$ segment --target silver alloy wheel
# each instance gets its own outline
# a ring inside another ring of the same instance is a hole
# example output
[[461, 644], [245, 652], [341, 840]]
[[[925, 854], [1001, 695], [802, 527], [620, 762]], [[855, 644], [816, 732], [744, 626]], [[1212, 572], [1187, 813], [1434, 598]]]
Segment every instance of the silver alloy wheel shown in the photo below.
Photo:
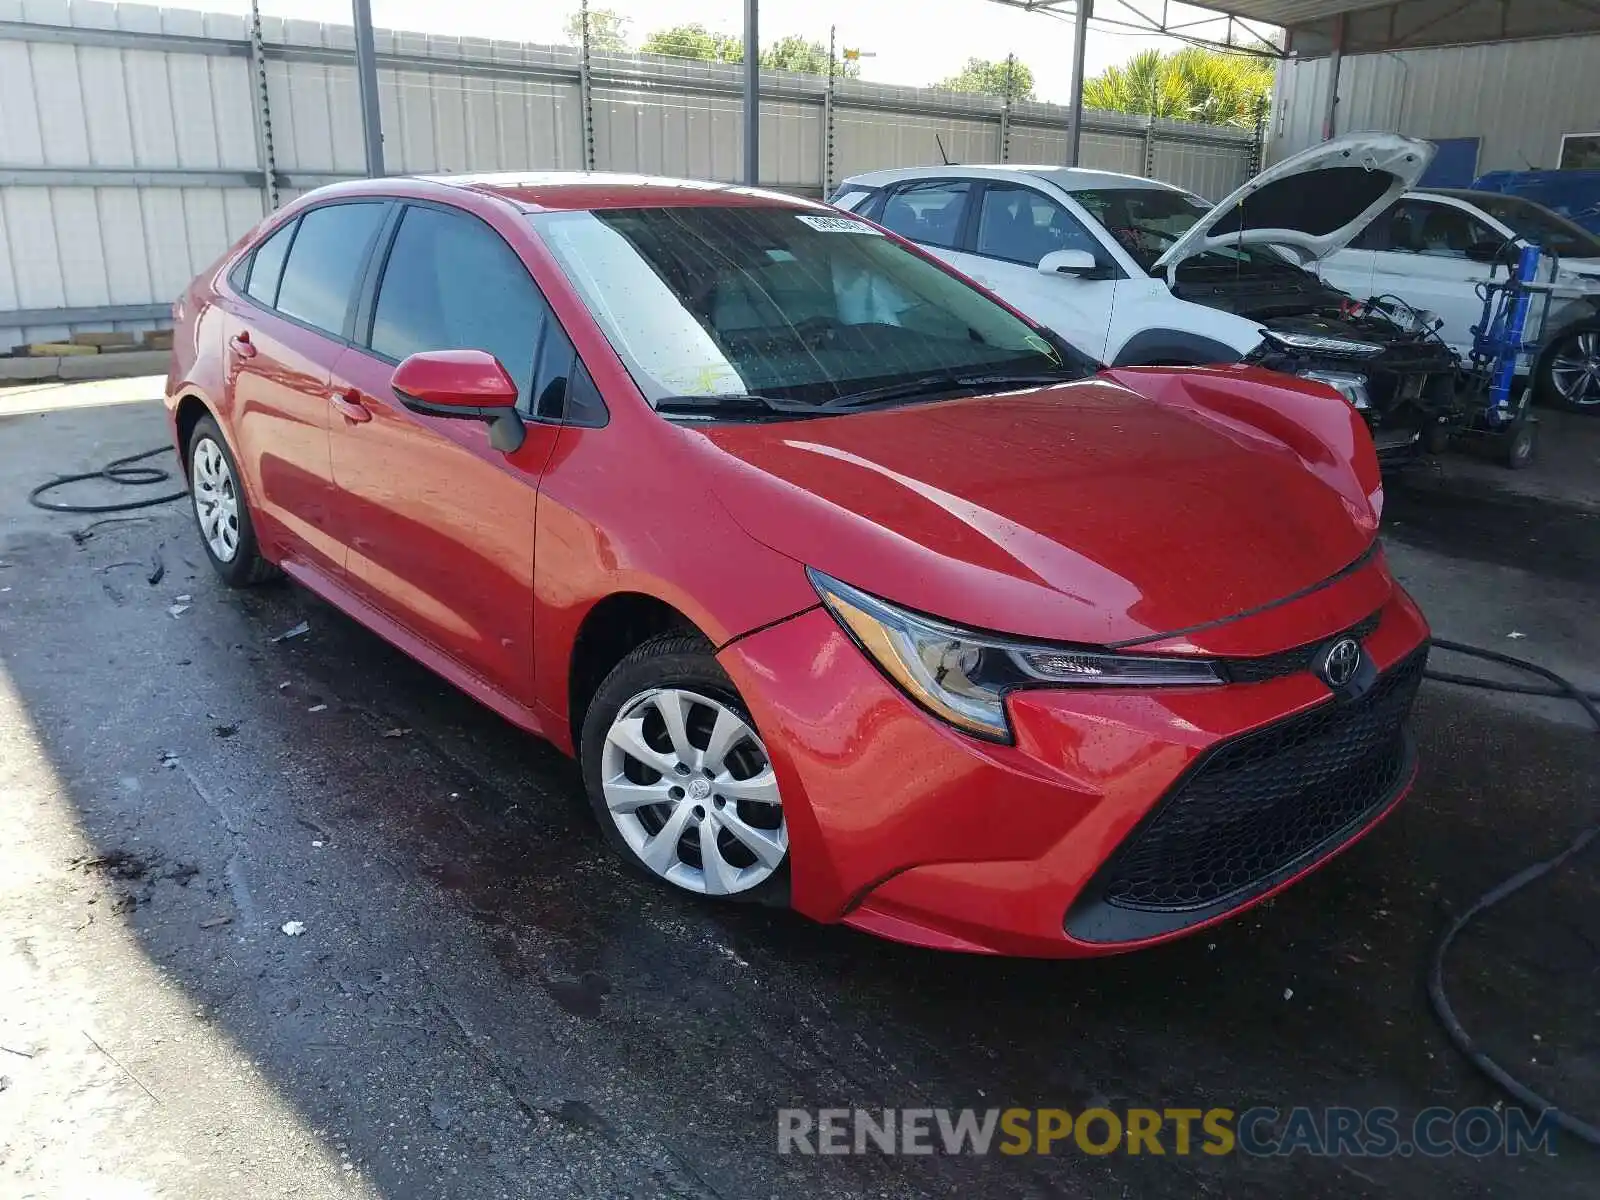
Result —
[[1550, 363], [1551, 384], [1564, 400], [1570, 404], [1584, 406], [1600, 404], [1600, 331], [1582, 331], [1563, 341], [1558, 345]]
[[746, 892], [770, 878], [783, 862], [789, 845], [777, 782], [765, 747], [749, 724], [725, 704], [695, 692], [678, 689], [651, 689], [624, 703], [607, 733], [600, 760], [601, 787], [610, 816], [629, 847], [654, 874], [688, 891], [715, 896]]
[[239, 534], [239, 501], [236, 485], [227, 460], [220, 447], [212, 438], [203, 436], [195, 442], [191, 462], [191, 489], [195, 510], [202, 534], [213, 555], [222, 563], [232, 562], [238, 550]]

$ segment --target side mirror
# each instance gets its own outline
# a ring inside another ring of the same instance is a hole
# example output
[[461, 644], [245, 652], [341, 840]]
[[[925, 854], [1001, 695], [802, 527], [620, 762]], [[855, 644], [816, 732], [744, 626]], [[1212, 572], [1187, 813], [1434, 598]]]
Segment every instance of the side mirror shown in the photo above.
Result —
[[396, 369], [390, 383], [398, 399], [408, 410], [432, 417], [479, 420], [488, 424], [490, 445], [504, 453], [512, 453], [522, 445], [526, 435], [521, 418], [515, 407], [518, 396], [516, 384], [495, 356], [480, 350], [421, 351], [406, 358]]
[[1083, 277], [1090, 277], [1099, 274], [1101, 270], [1100, 265], [1093, 254], [1080, 248], [1053, 251], [1045, 255], [1038, 264], [1039, 273], [1050, 275], [1062, 274]]
[[1473, 261], [1488, 264], [1507, 264], [1515, 262], [1518, 256], [1518, 249], [1512, 240], [1485, 239], [1471, 243], [1465, 250], [1466, 257]]

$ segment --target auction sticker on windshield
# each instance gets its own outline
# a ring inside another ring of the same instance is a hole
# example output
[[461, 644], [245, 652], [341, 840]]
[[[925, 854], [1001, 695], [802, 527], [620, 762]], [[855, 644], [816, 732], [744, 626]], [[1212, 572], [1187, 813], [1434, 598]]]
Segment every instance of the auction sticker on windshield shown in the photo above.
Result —
[[863, 222], [847, 218], [806, 214], [796, 214], [798, 220], [820, 231], [855, 233], [877, 236], [882, 236], [881, 231]]

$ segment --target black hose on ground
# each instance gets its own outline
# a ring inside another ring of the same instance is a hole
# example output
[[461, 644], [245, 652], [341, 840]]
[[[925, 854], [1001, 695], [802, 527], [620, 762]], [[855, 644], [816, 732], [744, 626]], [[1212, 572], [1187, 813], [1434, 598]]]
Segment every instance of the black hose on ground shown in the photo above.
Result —
[[[1562, 867], [1600, 837], [1600, 823], [1583, 830], [1564, 850], [1547, 860], [1530, 865], [1483, 894], [1450, 923], [1435, 946], [1427, 984], [1430, 1005], [1450, 1039], [1473, 1066], [1519, 1103], [1541, 1112], [1548, 1112], [1559, 1127], [1588, 1144], [1600, 1147], [1600, 1127], [1561, 1110], [1547, 1098], [1532, 1090], [1489, 1057], [1461, 1024], [1449, 1002], [1444, 983], [1444, 966], [1447, 953], [1458, 934], [1476, 917], [1541, 878]], [[1519, 694], [1558, 696], [1570, 699], [1582, 706], [1600, 733], [1600, 708], [1593, 693], [1582, 691], [1558, 674], [1539, 665], [1503, 653], [1436, 638], [1433, 644], [1438, 648], [1526, 671], [1550, 681], [1554, 686], [1550, 689], [1428, 670], [1427, 679]]]
[[80, 514], [98, 514], [130, 511], [157, 506], [184, 498], [188, 493], [186, 489], [151, 497], [109, 504], [73, 504], [42, 499], [46, 493], [66, 485], [95, 480], [136, 487], [158, 485], [173, 479], [170, 471], [158, 467], [132, 465], [174, 449], [171, 445], [161, 445], [148, 450], [114, 460], [100, 470], [59, 476], [32, 489], [27, 498], [31, 505], [47, 511]]

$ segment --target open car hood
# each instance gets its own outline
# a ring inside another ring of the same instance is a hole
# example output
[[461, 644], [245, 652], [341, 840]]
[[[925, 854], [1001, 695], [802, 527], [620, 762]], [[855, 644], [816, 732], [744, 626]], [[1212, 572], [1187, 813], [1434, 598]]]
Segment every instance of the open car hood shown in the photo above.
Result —
[[1152, 269], [1165, 271], [1170, 284], [1176, 267], [1186, 260], [1216, 248], [1240, 244], [1271, 244], [1292, 249], [1308, 263], [1342, 248], [1423, 175], [1436, 149], [1430, 142], [1388, 133], [1369, 132], [1345, 135], [1300, 152], [1263, 171], [1212, 208], [1163, 253]]

